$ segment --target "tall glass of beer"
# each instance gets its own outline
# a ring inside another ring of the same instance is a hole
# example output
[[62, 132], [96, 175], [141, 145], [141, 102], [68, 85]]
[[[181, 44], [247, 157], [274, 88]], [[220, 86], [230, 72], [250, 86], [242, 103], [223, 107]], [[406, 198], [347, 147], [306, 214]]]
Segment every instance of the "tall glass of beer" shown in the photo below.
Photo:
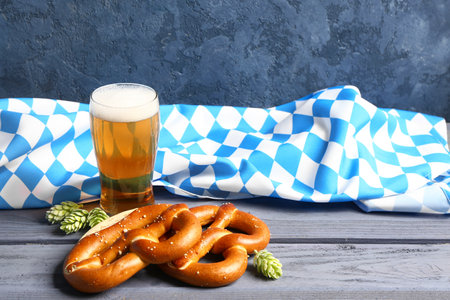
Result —
[[118, 83], [100, 87], [91, 94], [90, 103], [90, 121], [92, 137], [100, 176], [101, 189], [100, 206], [111, 215], [122, 211], [154, 203], [152, 184], [152, 176], [159, 134], [159, 103], [158, 96], [154, 89], [144, 85], [129, 83]]

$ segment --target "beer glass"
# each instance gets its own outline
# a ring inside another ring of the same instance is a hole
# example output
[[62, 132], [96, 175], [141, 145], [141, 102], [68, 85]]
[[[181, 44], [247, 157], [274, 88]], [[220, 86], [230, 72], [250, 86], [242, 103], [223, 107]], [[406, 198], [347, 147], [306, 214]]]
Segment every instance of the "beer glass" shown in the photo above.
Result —
[[100, 87], [91, 94], [90, 101], [90, 118], [91, 132], [100, 176], [101, 190], [100, 204], [103, 209], [112, 215], [122, 211], [154, 203], [154, 197], [151, 183], [159, 133], [159, 102], [157, 92], [148, 86], [130, 83], [117, 83]]

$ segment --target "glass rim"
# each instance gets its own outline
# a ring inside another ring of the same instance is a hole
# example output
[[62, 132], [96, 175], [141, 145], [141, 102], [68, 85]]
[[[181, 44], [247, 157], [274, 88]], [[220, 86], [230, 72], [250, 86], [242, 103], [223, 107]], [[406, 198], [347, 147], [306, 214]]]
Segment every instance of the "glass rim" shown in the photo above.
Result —
[[[101, 106], [116, 109], [114, 108], [121, 109], [134, 108], [147, 105], [157, 100], [158, 100], [158, 94], [155, 89], [149, 86], [143, 84], [135, 83], [112, 83], [110, 84], [104, 85], [96, 88], [95, 90], [91, 92], [90, 97], [90, 102], [95, 102], [95, 105], [97, 105]], [[122, 86], [137, 87], [141, 87], [152, 91], [155, 93], [155, 97], [147, 102], [142, 104], [125, 108], [117, 107], [119, 106], [108, 105], [95, 100], [94, 95], [97, 92], [101, 90], [109, 88], [114, 86]]]

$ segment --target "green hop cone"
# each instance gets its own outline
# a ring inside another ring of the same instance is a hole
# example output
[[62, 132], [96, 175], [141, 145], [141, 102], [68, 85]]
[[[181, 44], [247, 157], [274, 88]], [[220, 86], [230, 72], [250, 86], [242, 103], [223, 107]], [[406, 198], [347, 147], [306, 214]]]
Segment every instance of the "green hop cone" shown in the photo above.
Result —
[[66, 201], [52, 207], [46, 213], [46, 219], [52, 224], [58, 223], [62, 221], [68, 215], [74, 210], [77, 209], [82, 208], [82, 204], [78, 204], [74, 202], [70, 201]]
[[282, 265], [280, 261], [276, 258], [269, 252], [265, 250], [257, 251], [255, 249], [255, 256], [253, 262], [254, 266], [257, 268], [257, 271], [266, 277], [272, 279], [277, 279], [282, 276]]
[[90, 211], [87, 217], [87, 219], [88, 223], [91, 228], [95, 226], [101, 222], [109, 218], [105, 211], [98, 207], [96, 207]]
[[87, 210], [81, 209], [75, 209], [68, 215], [67, 215], [61, 223], [60, 229], [64, 231], [67, 234], [69, 234], [77, 231], [84, 228], [87, 224], [87, 217], [89, 213]]

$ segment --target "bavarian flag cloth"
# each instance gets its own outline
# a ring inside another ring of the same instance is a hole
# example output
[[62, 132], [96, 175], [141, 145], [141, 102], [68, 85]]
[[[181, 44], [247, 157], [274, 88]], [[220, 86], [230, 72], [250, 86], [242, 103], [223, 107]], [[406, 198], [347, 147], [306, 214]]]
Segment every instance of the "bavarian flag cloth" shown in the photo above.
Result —
[[[232, 199], [267, 196], [276, 201], [287, 199], [296, 201], [323, 202], [353, 201], [365, 211], [384, 211], [450, 214], [450, 156], [447, 143], [445, 119], [414, 112], [378, 108], [362, 98], [358, 88], [351, 86], [341, 86], [321, 90], [295, 101], [268, 109], [224, 106], [180, 105], [162, 105], [160, 109], [161, 129], [153, 179], [155, 185], [163, 185], [173, 193], [195, 198]], [[34, 98], [0, 98], [0, 209], [46, 207], [65, 201], [78, 201], [98, 196], [100, 192], [98, 171], [90, 133], [88, 105], [68, 101]]]

